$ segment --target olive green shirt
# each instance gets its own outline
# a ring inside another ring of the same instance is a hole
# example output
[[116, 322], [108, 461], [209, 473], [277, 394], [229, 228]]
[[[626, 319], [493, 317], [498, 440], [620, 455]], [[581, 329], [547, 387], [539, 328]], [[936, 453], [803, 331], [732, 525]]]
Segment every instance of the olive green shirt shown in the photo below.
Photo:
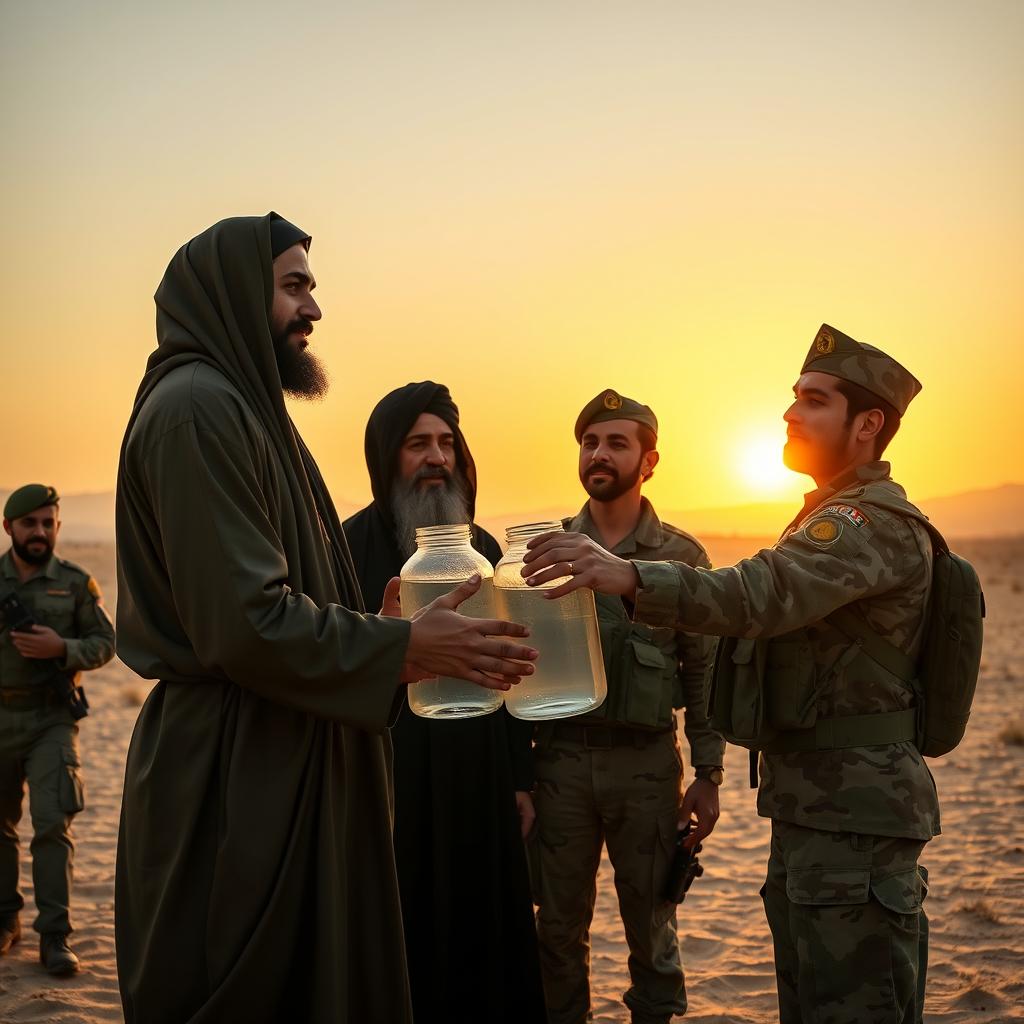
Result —
[[[879, 507], [887, 496], [905, 498], [905, 491], [889, 478], [889, 463], [876, 462], [861, 466], [808, 495], [801, 512], [775, 545], [732, 567], [709, 571], [676, 561], [636, 561], [641, 583], [634, 612], [639, 621], [732, 637], [775, 638], [805, 630], [818, 683], [817, 712], [821, 718], [906, 710], [916, 703], [909, 685], [872, 665], [865, 668], [853, 641], [823, 620], [835, 610], [852, 604], [876, 633], [915, 661], [919, 654], [932, 575], [932, 547], [927, 533], [917, 521]], [[910, 741], [855, 748], [762, 755], [758, 808], [760, 815], [819, 829], [928, 840], [939, 832], [939, 811], [934, 782], [921, 754]]]
[[[583, 723], [594, 721], [618, 723], [648, 728], [667, 728], [673, 725], [673, 709], [684, 708], [683, 725], [694, 766], [723, 764], [725, 742], [720, 735], [710, 728], [706, 712], [708, 672], [716, 644], [712, 637], [676, 630], [670, 626], [631, 621], [620, 598], [595, 594], [608, 688], [608, 698], [599, 708], [577, 720]], [[644, 497], [637, 527], [610, 550], [613, 554], [629, 559], [678, 561], [689, 566], [711, 567], [705, 548], [690, 534], [660, 521], [650, 502]], [[564, 521], [565, 530], [585, 534], [599, 544], [606, 546], [590, 514], [588, 502], [574, 519]]]
[[80, 671], [98, 668], [110, 661], [114, 653], [114, 628], [103, 607], [101, 593], [94, 579], [84, 569], [55, 555], [25, 582], [21, 582], [12, 555], [10, 550], [0, 558], [0, 597], [13, 592], [41, 625], [48, 626], [64, 639], [67, 647], [65, 657], [54, 662], [23, 657], [11, 641], [9, 625], [0, 618], [0, 688], [22, 688], [42, 683], [53, 665], [76, 676]]

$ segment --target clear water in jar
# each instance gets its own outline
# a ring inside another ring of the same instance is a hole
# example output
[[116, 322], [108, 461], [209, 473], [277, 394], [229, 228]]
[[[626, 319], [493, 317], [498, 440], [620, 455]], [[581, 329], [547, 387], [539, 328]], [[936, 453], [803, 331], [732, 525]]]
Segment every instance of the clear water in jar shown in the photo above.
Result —
[[525, 677], [504, 696], [505, 704], [511, 714], [522, 719], [543, 720], [562, 718], [585, 713], [597, 707], [604, 700], [607, 690], [592, 591], [583, 589], [557, 600], [546, 600], [541, 590], [496, 586], [494, 590], [497, 617], [528, 626], [530, 634], [525, 642], [539, 651], [533, 674]]
[[[499, 708], [502, 702], [502, 691], [489, 689], [468, 681], [451, 677], [435, 677], [408, 686], [408, 698], [411, 710], [424, 717], [442, 719], [467, 718], [491, 713]], [[441, 596], [449, 593], [460, 584], [451, 581], [435, 582], [420, 582], [403, 580], [400, 589], [401, 604], [403, 617], [410, 618], [414, 612]], [[491, 619], [495, 617], [492, 579], [484, 579], [477, 593], [462, 603], [458, 609], [459, 613], [471, 617]]]

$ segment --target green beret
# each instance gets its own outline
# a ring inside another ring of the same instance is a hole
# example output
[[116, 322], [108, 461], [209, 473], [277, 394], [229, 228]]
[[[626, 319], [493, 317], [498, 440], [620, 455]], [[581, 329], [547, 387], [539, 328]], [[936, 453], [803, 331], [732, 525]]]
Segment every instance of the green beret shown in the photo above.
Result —
[[575, 424], [575, 435], [577, 443], [581, 442], [586, 428], [593, 423], [614, 420], [629, 420], [645, 425], [657, 436], [658, 430], [657, 418], [651, 408], [632, 399], [620, 395], [611, 388], [602, 392], [588, 403], [581, 412]]
[[904, 367], [894, 359], [874, 346], [858, 342], [827, 324], [823, 324], [818, 332], [800, 372], [822, 372], [859, 385], [892, 405], [902, 418], [911, 401], [922, 389], [921, 383]]
[[49, 505], [57, 505], [60, 499], [56, 489], [50, 486], [39, 484], [29, 484], [21, 487], [12, 492], [8, 497], [4, 507], [4, 517], [9, 520], [13, 520], [29, 514], [39, 508]]

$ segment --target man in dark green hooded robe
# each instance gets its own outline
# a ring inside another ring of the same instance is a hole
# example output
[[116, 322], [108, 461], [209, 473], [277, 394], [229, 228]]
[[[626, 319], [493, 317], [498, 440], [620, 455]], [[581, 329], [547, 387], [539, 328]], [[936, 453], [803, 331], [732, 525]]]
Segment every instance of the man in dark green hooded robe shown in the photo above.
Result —
[[[389, 755], [386, 732], [406, 682], [441, 673], [507, 689], [533, 651], [503, 638], [526, 635], [519, 626], [464, 618], [453, 609], [476, 588], [470, 583], [412, 620], [365, 614], [343, 531], [318, 469], [287, 414], [283, 392], [315, 398], [326, 391], [326, 376], [307, 347], [319, 310], [306, 254], [310, 237], [276, 215], [224, 220], [187, 243], [172, 260], [156, 293], [158, 347], [150, 358], [128, 425], [120, 457], [117, 504], [119, 654], [139, 675], [158, 680], [140, 714], [128, 753], [116, 873], [116, 931], [119, 980], [127, 1024], [307, 1021], [407, 1024], [411, 1015], [389, 815]], [[394, 589], [383, 597], [389, 616], [398, 614]]]

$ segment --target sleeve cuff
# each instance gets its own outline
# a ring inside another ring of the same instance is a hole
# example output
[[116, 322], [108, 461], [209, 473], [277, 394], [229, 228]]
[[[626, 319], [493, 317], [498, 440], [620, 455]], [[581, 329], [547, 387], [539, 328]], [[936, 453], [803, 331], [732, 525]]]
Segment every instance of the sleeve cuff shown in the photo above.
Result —
[[73, 638], [65, 638], [66, 652], [64, 658], [60, 660], [59, 667], [64, 671], [72, 672], [81, 670], [85, 668], [82, 659], [81, 652], [82, 640]]
[[679, 618], [679, 599], [680, 583], [679, 574], [670, 562], [657, 562], [633, 561], [642, 585], [637, 591], [633, 614], [633, 620], [653, 626], [676, 626]]
[[690, 761], [692, 767], [707, 766], [720, 766], [724, 764], [725, 744], [717, 734], [712, 734], [695, 742], [691, 742], [691, 752]]

